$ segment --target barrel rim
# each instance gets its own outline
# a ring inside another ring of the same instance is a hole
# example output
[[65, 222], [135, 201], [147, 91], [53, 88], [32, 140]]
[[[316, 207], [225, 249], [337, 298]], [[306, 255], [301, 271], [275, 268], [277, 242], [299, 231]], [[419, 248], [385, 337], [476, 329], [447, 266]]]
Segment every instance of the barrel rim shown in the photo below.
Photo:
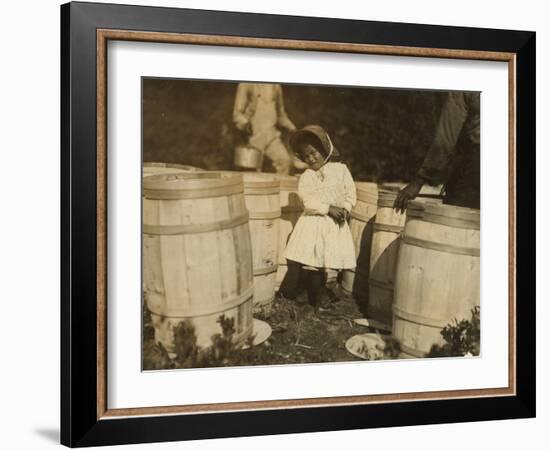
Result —
[[[441, 192], [443, 188], [443, 185], [432, 186], [428, 184], [424, 184], [420, 190], [418, 196], [425, 198], [442, 198]], [[385, 182], [379, 184], [379, 189], [384, 189], [397, 192], [398, 193], [405, 187], [406, 187], [408, 183], [402, 182]]]
[[153, 161], [155, 162], [142, 162], [142, 168], [158, 167], [161, 168], [173, 168], [185, 170], [190, 171], [205, 171], [199, 167], [184, 164], [164, 162], [159, 162]]
[[[262, 172], [238, 171], [226, 170], [221, 170], [217, 172], [228, 174], [230, 175], [237, 174], [242, 176], [245, 195], [261, 195], [263, 194], [255, 191], [256, 190], [260, 191], [264, 189], [266, 190], [265, 194], [279, 194], [280, 184], [279, 180], [275, 174]], [[267, 192], [267, 190], [271, 190], [271, 192]]]
[[243, 179], [241, 174], [237, 173], [233, 174], [222, 171], [205, 171], [201, 172], [179, 172], [153, 175], [145, 178], [143, 182], [143, 186], [145, 190], [153, 191], [158, 190], [168, 191], [172, 190], [177, 191], [195, 191], [199, 190], [217, 188], [239, 186], [243, 186]]
[[378, 185], [379, 192], [382, 191], [390, 192], [394, 193], [398, 193], [402, 190], [405, 185], [405, 184], [401, 185], [400, 183], [382, 183]]
[[480, 210], [458, 206], [445, 204], [431, 201], [421, 201], [415, 200], [410, 202], [408, 208], [415, 213], [421, 212], [424, 214], [428, 214], [447, 218], [465, 220], [479, 225], [480, 221]]
[[300, 176], [296, 175], [282, 175], [274, 174], [279, 181], [280, 182], [281, 190], [283, 190], [283, 186], [286, 190], [297, 190]]
[[225, 219], [211, 222], [207, 222], [188, 224], [169, 225], [161, 224], [142, 224], [142, 232], [144, 235], [159, 236], [177, 236], [195, 234], [200, 234], [221, 231], [236, 228], [249, 223], [250, 213], [247, 211], [242, 214]]

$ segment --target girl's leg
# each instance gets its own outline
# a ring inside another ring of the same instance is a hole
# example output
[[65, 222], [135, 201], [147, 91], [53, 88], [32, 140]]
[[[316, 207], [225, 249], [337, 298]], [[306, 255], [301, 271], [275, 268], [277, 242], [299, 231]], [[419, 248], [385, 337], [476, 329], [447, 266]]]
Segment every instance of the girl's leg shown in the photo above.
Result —
[[322, 280], [322, 284], [326, 293], [331, 301], [336, 302], [340, 301], [340, 300], [336, 294], [334, 293], [332, 289], [328, 287], [328, 273], [325, 269], [324, 271], [322, 271], [323, 276]]
[[308, 287], [308, 300], [310, 304], [316, 307], [326, 308], [330, 307], [330, 300], [327, 295], [325, 291], [325, 284], [323, 283], [324, 275], [324, 271], [316, 270], [308, 270], [309, 274]]
[[288, 269], [286, 274], [282, 281], [280, 286], [279, 291], [284, 297], [291, 299], [295, 299], [300, 292], [302, 288], [303, 280], [304, 276], [302, 269], [303, 265], [294, 261], [287, 260], [287, 265]]

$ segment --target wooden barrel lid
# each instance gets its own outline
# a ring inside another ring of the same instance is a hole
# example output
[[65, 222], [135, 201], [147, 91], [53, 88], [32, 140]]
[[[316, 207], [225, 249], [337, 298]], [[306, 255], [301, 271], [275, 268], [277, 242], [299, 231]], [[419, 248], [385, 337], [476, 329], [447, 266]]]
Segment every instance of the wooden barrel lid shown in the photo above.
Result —
[[[171, 173], [169, 169], [177, 169], [172, 172], [177, 172], [178, 170], [185, 171], [190, 171], [194, 172], [199, 171], [203, 171], [203, 169], [194, 166], [174, 163], [158, 162], [143, 162], [143, 172], [145, 177], [146, 173], [149, 176], [158, 174], [163, 173]], [[155, 172], [155, 169], [159, 169], [159, 172]]]
[[145, 198], [152, 199], [166, 200], [173, 199], [192, 199], [224, 196], [242, 193], [244, 189], [242, 175], [238, 173], [234, 173], [206, 171], [204, 172], [182, 172], [156, 175], [144, 178], [143, 185], [143, 194]]
[[[443, 187], [442, 185], [435, 186], [431, 186], [427, 184], [424, 184], [421, 189], [419, 193], [419, 197], [432, 198], [441, 198], [442, 196], [441, 194]], [[397, 182], [391, 182], [387, 183], [380, 184], [380, 188], [397, 193], [407, 185], [407, 183]]]
[[475, 209], [444, 204], [434, 200], [416, 200], [409, 202], [407, 209], [407, 218], [417, 218], [424, 221], [460, 228], [473, 229], [480, 229], [480, 211]]

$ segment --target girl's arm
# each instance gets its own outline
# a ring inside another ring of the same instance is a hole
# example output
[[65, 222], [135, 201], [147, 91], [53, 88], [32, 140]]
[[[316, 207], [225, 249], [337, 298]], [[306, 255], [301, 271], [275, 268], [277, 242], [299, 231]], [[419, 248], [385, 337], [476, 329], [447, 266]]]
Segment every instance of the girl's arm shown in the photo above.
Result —
[[356, 193], [356, 187], [353, 179], [350, 172], [346, 165], [343, 164], [343, 171], [344, 199], [344, 208], [350, 213], [352, 209], [355, 205], [357, 200]]
[[305, 215], [327, 215], [329, 210], [330, 205], [321, 201], [319, 194], [315, 186], [313, 177], [315, 176], [310, 170], [306, 170], [301, 176], [299, 180], [298, 193], [304, 205]]

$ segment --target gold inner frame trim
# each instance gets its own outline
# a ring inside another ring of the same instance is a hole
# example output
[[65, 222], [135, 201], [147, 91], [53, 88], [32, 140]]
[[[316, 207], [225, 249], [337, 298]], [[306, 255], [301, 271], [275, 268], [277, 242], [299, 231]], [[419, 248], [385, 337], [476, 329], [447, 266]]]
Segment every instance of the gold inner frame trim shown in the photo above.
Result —
[[[516, 395], [516, 295], [516, 236], [515, 232], [516, 214], [516, 101], [516, 53], [381, 45], [333, 42], [254, 38], [231, 36], [167, 33], [106, 29], [97, 29], [97, 234], [97, 350], [98, 354], [97, 369], [97, 419], [113, 419], [125, 417], [227, 412], [235, 411], [339, 406], [410, 401], [438, 400], [506, 396]], [[508, 348], [509, 360], [508, 387], [484, 389], [457, 390], [374, 395], [329, 397], [223, 403], [118, 409], [107, 409], [107, 304], [106, 290], [107, 268], [107, 235], [106, 224], [107, 200], [106, 196], [107, 146], [107, 44], [109, 40], [225, 46], [313, 51], [374, 54], [398, 56], [483, 60], [507, 62], [509, 75], [509, 279], [509, 337]]]

